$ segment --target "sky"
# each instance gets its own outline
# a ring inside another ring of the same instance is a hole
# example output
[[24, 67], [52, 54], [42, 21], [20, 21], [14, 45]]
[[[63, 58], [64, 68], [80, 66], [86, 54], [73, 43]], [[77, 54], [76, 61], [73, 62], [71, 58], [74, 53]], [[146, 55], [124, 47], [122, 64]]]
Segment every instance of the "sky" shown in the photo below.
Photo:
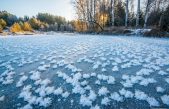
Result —
[[72, 3], [71, 5], [71, 0], [0, 0], [0, 11], [7, 10], [5, 11], [9, 11], [8, 12], [18, 16], [19, 17], [24, 17], [22, 16], [27, 15], [31, 17], [36, 15], [40, 12], [43, 13], [47, 13], [45, 12], [55, 15], [57, 15], [65, 17], [68, 20], [72, 20], [74, 17], [73, 12], [74, 14]]

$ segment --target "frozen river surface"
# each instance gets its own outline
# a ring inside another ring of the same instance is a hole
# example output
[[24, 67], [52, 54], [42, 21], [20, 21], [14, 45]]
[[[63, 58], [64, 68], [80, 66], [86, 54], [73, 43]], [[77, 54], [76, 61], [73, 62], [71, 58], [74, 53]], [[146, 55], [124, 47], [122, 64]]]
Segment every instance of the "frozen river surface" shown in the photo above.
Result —
[[78, 35], [76, 34], [57, 34], [55, 35], [19, 36], [13, 38], [12, 36], [0, 38], [0, 109], [68, 109], [114, 109], [118, 108], [125, 109], [138, 109], [161, 108], [169, 108], [169, 39], [161, 39], [137, 37], [113, 36]]

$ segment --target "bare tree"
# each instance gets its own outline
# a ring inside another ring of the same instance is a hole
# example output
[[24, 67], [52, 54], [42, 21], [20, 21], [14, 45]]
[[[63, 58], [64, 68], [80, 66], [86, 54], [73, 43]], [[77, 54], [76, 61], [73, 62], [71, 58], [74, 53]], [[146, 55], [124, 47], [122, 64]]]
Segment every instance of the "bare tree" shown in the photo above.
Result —
[[112, 21], [112, 26], [116, 25], [115, 24], [115, 0], [111, 0], [111, 6], [112, 14], [111, 12], [112, 16], [111, 17], [113, 18], [111, 19]]
[[136, 27], [140, 26], [139, 25], [140, 20], [139, 22], [140, 19], [140, 0], [137, 0], [137, 9], [136, 22]]
[[128, 21], [129, 9], [128, 11], [129, 0], [126, 0], [125, 7], [125, 11], [126, 15], [125, 18], [125, 27], [129, 26], [128, 25]]
[[144, 26], [145, 29], [147, 27], [147, 23], [149, 15], [149, 14], [152, 4], [155, 0], [147, 0], [145, 13]]

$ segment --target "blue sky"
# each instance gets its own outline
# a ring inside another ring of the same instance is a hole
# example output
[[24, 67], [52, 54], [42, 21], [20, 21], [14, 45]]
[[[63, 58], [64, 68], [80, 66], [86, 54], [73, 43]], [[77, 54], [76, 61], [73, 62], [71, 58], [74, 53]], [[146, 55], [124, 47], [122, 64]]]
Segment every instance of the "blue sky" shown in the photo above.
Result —
[[31, 16], [35, 15], [39, 12], [45, 12], [50, 13], [55, 15], [59, 15], [65, 17], [67, 18], [65, 19], [72, 20], [74, 16], [73, 15], [73, 7], [71, 3], [71, 0], [0, 0], [0, 11], [5, 10], [20, 17], [23, 17], [25, 15]]

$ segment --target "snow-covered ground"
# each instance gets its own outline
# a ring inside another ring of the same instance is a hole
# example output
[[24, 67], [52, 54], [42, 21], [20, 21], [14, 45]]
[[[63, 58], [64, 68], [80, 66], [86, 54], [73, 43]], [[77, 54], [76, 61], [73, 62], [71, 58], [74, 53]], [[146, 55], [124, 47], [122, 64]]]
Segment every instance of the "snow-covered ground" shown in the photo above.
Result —
[[133, 109], [164, 108], [169, 108], [169, 39], [159, 39], [136, 37], [114, 36], [76, 35], [78, 34], [54, 34], [56, 35], [26, 36], [11, 37], [13, 36], [0, 38], [0, 109], [30, 109], [35, 108], [60, 109], [70, 109], [68, 108], [77, 109], [100, 109], [113, 108]]

